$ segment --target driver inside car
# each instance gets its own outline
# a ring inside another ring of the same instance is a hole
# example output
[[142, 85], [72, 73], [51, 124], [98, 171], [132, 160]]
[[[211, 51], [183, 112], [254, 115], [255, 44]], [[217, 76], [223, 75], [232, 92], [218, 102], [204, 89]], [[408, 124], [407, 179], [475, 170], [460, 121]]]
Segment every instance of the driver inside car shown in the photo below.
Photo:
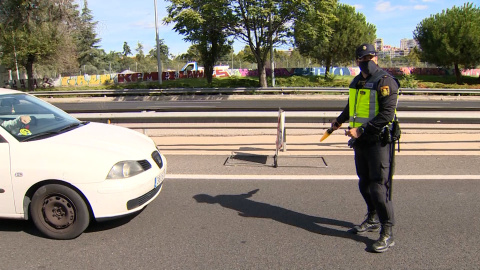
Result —
[[0, 125], [10, 132], [10, 133], [15, 134], [19, 133], [21, 128], [23, 128], [30, 123], [31, 119], [31, 117], [27, 115], [23, 115], [16, 118], [17, 119], [3, 121]]

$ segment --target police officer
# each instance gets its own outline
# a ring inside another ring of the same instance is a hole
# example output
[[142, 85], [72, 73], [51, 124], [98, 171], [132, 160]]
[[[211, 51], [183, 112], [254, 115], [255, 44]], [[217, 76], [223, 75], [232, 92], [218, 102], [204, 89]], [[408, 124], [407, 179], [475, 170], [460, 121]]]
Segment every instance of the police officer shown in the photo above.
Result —
[[393, 150], [388, 139], [389, 133], [387, 128], [394, 118], [396, 110], [398, 89], [400, 85], [397, 79], [378, 67], [375, 47], [371, 44], [362, 44], [356, 50], [356, 62], [362, 72], [354, 78], [349, 87], [349, 100], [344, 110], [331, 125], [334, 130], [339, 128], [342, 123], [349, 122], [349, 126], [344, 135], [351, 137], [349, 144], [354, 149], [356, 170], [359, 178], [359, 190], [367, 205], [367, 217], [361, 224], [353, 227], [350, 232], [360, 234], [367, 232], [380, 231], [380, 238], [373, 244], [372, 249], [376, 252], [384, 252], [394, 245], [392, 227], [395, 222], [393, 208], [389, 191], [390, 186], [389, 175]]

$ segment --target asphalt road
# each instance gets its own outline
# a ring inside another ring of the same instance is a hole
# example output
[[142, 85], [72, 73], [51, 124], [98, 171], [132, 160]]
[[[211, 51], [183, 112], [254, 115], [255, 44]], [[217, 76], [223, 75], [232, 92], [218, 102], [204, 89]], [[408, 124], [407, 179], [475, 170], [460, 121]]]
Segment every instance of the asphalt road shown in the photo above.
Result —
[[[326, 165], [321, 167], [317, 157], [308, 157], [298, 164], [294, 159], [283, 159], [277, 169], [255, 159], [241, 165], [225, 165], [228, 155], [205, 156], [169, 155], [169, 175], [160, 196], [138, 215], [104, 223], [94, 223], [77, 239], [66, 241], [43, 239], [29, 221], [1, 220], [0, 225], [0, 269], [304, 269], [478, 269], [480, 265], [479, 253], [480, 189], [477, 166], [480, 160], [479, 156], [397, 156], [397, 176], [425, 174], [423, 179], [406, 179], [402, 177], [394, 183], [394, 198], [397, 223], [395, 227], [396, 246], [384, 254], [371, 253], [369, 247], [379, 236], [376, 232], [357, 237], [346, 232], [353, 224], [363, 221], [365, 211], [363, 202], [357, 190], [357, 182], [352, 179], [301, 180], [301, 175], [354, 175], [353, 156], [324, 156]], [[440, 179], [438, 175], [477, 175], [477, 179]], [[243, 175], [259, 175], [259, 180], [244, 179]], [[285, 180], [270, 180], [271, 175], [283, 175]], [[211, 175], [196, 179], [195, 175]]]
[[[278, 169], [271, 166], [271, 157], [258, 156], [229, 159], [229, 155], [167, 155], [169, 165], [167, 178], [160, 196], [141, 212], [134, 216], [102, 223], [92, 223], [85, 233], [76, 239], [67, 241], [49, 240], [40, 235], [30, 221], [0, 220], [0, 269], [241, 269], [480, 269], [479, 249], [480, 194], [479, 155], [450, 156], [446, 155], [398, 155], [393, 197], [397, 223], [394, 230], [397, 245], [384, 254], [373, 254], [368, 247], [378, 238], [378, 233], [370, 233], [360, 236], [347, 233], [348, 228], [362, 221], [366, 210], [358, 190], [352, 155], [307, 156], [295, 157], [280, 156]], [[91, 105], [106, 111], [127, 105], [137, 109], [161, 105], [142, 100], [117, 102], [100, 101]], [[217, 103], [211, 96], [206, 105], [200, 102], [184, 103], [184, 107], [229, 106], [241, 107], [241, 104]], [[465, 108], [479, 106], [472, 101], [460, 104], [451, 99], [452, 107]], [[275, 103], [257, 103], [250, 106], [248, 100], [243, 103], [245, 107], [270, 107]], [[167, 103], [166, 107], [182, 107], [182, 103]], [[438, 104], [426, 103], [422, 105], [443, 106], [441, 99]], [[72, 101], [68, 106], [82, 103]], [[420, 104], [413, 100], [411, 106]]]

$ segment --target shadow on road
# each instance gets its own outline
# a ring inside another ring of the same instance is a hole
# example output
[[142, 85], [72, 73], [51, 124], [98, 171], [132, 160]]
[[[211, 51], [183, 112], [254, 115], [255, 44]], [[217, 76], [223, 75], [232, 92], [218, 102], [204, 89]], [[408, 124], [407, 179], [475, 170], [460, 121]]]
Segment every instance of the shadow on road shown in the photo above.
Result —
[[[237, 211], [239, 215], [243, 217], [262, 218], [271, 219], [282, 223], [300, 228], [311, 232], [323, 235], [351, 239], [355, 241], [365, 243], [368, 247], [375, 241], [367, 237], [349, 233], [347, 228], [351, 228], [355, 225], [350, 222], [342, 221], [328, 218], [312, 216], [269, 204], [255, 201], [249, 199], [260, 189], [256, 189], [247, 193], [230, 195], [219, 195], [213, 196], [206, 194], [198, 194], [192, 197], [199, 203], [218, 204], [225, 208], [228, 208]], [[338, 226], [344, 229], [336, 229], [327, 227], [322, 225]]]
[[6, 219], [0, 219], [0, 231], [13, 232], [27, 231], [31, 231], [33, 227], [32, 223], [26, 220]]
[[[0, 231], [11, 232], [20, 232], [22, 231], [33, 236], [34, 236], [49, 239], [39, 231], [35, 226], [31, 220], [2, 219], [0, 219]], [[128, 223], [142, 212], [145, 208], [137, 212], [124, 216], [110, 219], [99, 222], [92, 220], [85, 233], [92, 232], [98, 232], [107, 230], [122, 226]]]
[[137, 216], [144, 211], [146, 207], [141, 210], [124, 216], [98, 221], [93, 220], [85, 232], [98, 232], [112, 229], [118, 227], [120, 227], [128, 223]]

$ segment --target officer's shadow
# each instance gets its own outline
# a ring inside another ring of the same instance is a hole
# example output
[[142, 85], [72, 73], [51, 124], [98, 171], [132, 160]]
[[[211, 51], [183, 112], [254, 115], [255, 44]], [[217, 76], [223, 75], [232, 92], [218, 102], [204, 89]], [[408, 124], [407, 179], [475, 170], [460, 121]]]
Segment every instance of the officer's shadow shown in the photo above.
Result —
[[[199, 203], [204, 203], [213, 204], [217, 203], [223, 207], [237, 211], [240, 216], [245, 217], [262, 218], [271, 219], [282, 223], [300, 228], [311, 232], [323, 235], [350, 239], [364, 243], [369, 247], [375, 241], [367, 237], [349, 233], [347, 230], [355, 225], [350, 222], [343, 221], [304, 214], [269, 204], [255, 201], [248, 199], [260, 189], [256, 189], [244, 194], [232, 195], [221, 195], [213, 196], [205, 194], [198, 194], [192, 197]], [[323, 226], [321, 225], [327, 225], [340, 227], [342, 229], [336, 229]]]

